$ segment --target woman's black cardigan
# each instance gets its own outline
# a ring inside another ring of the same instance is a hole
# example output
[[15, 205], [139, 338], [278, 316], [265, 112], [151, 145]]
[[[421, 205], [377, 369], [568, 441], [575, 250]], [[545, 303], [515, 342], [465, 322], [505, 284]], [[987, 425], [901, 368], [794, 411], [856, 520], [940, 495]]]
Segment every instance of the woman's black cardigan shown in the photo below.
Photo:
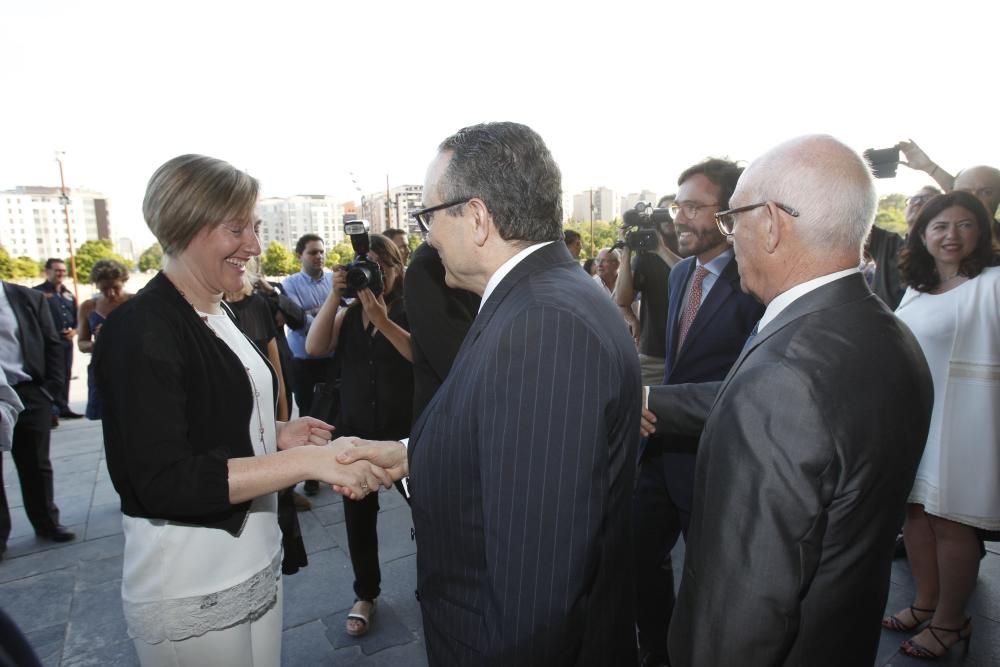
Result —
[[[224, 530], [237, 536], [250, 509], [250, 501], [234, 505], [229, 502], [228, 458], [254, 456], [248, 428], [254, 402], [247, 370], [233, 351], [215, 335], [162, 272], [135, 296], [112, 312], [100, 331], [93, 360], [98, 388], [104, 402], [103, 425], [106, 460], [112, 482], [121, 499], [121, 511], [128, 516], [161, 519]], [[277, 382], [272, 368], [272, 396], [276, 396]]]

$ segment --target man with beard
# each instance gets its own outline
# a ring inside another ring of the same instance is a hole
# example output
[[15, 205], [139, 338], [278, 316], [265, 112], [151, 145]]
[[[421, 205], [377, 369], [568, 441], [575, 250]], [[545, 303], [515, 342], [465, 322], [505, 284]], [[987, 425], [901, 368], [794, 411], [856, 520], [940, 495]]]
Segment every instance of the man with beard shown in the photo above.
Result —
[[[741, 291], [738, 269], [732, 249], [716, 225], [714, 213], [729, 208], [729, 199], [743, 170], [736, 163], [720, 159], [709, 159], [685, 170], [678, 180], [679, 190], [671, 208], [681, 256], [686, 257], [669, 272], [664, 385], [723, 380], [738, 356], [745, 341], [765, 309], [755, 299]], [[670, 554], [680, 534], [687, 534], [691, 511], [698, 435], [669, 434], [652, 436], [641, 450], [639, 472], [634, 498], [637, 589], [636, 615], [644, 666], [667, 664], [667, 631], [675, 600]]]

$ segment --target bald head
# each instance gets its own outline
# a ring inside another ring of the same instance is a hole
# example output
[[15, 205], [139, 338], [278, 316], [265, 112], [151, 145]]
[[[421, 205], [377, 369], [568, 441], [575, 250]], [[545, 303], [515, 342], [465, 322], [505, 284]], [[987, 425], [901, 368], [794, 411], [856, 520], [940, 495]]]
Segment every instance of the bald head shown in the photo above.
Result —
[[968, 192], [974, 195], [983, 203], [991, 217], [995, 217], [1000, 203], [1000, 170], [990, 166], [980, 165], [963, 170], [955, 177], [954, 189]]
[[877, 199], [870, 168], [858, 154], [843, 143], [827, 135], [807, 135], [781, 144], [751, 163], [740, 179], [731, 201], [734, 208], [761, 203], [768, 204], [742, 214], [737, 220], [734, 241], [743, 287], [765, 303], [794, 286], [820, 276], [858, 266], [863, 243], [874, 221]]
[[848, 252], [859, 257], [862, 245], [873, 224], [877, 205], [877, 198], [870, 168], [858, 153], [829, 135], [806, 135], [781, 144], [751, 164], [740, 183], [741, 188], [745, 179], [759, 200], [770, 200], [784, 203], [795, 208], [800, 214], [794, 225], [808, 246], [819, 252]]

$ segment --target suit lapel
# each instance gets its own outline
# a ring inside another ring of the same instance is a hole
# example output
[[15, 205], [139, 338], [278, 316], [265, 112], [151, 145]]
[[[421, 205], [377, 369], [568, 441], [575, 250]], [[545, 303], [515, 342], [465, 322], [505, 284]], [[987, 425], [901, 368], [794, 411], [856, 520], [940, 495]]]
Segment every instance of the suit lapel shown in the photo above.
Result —
[[556, 241], [534, 251], [520, 262], [500, 281], [481, 308], [460, 347], [448, 376], [425, 408], [412, 429], [411, 444], [408, 452], [411, 462], [416, 448], [416, 442], [425, 425], [428, 416], [435, 411], [436, 404], [449, 390], [457, 369], [461, 369], [463, 360], [470, 353], [477, 341], [515, 285], [535, 273], [563, 264], [575, 262], [564, 243]]
[[804, 316], [850, 302], [873, 296], [860, 272], [836, 280], [820, 287], [794, 301], [760, 331], [749, 345], [742, 352], [723, 381], [716, 396], [715, 404], [726, 389], [748, 355], [790, 323]]
[[726, 265], [699, 309], [685, 339], [685, 343], [678, 356], [678, 360], [690, 346], [695, 343], [699, 334], [704, 330], [723, 304], [735, 291], [733, 283], [739, 280], [738, 267], [734, 257]]

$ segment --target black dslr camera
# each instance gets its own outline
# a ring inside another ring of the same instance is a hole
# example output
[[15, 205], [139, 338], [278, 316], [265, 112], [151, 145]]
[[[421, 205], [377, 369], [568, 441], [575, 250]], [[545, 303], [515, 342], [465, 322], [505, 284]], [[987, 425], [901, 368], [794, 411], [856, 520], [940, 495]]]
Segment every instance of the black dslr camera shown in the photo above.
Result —
[[660, 232], [659, 227], [662, 222], [673, 222], [668, 208], [654, 208], [649, 202], [640, 201], [631, 209], [624, 212], [623, 217], [622, 230], [628, 230], [623, 241], [618, 242], [612, 247], [619, 248], [627, 246], [634, 252], [656, 251]]
[[345, 233], [349, 236], [355, 255], [353, 262], [347, 265], [346, 282], [347, 286], [343, 293], [345, 298], [356, 298], [359, 290], [369, 289], [374, 296], [379, 296], [384, 290], [383, 274], [380, 265], [368, 259], [367, 255], [370, 250], [369, 224], [367, 220], [354, 220], [344, 224]]

